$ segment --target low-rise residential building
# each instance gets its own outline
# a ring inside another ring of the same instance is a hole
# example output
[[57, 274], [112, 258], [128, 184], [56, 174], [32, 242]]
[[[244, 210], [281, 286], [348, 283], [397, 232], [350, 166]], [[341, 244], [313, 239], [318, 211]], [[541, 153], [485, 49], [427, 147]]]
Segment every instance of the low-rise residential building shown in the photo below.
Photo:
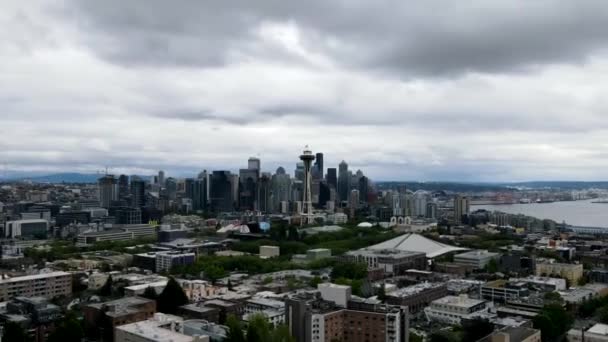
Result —
[[608, 342], [608, 325], [599, 323], [597, 323], [583, 333], [582, 329], [570, 329], [567, 334], [567, 340], [571, 342]]
[[447, 286], [445, 283], [434, 283], [425, 282], [398, 289], [387, 293], [386, 297], [386, 301], [388, 304], [402, 306], [407, 306], [411, 315], [420, 312], [434, 300], [445, 297], [448, 293]]
[[426, 254], [419, 252], [403, 251], [395, 249], [376, 250], [368, 249], [362, 249], [355, 251], [350, 251], [344, 254], [341, 258], [344, 260], [354, 262], [362, 262], [368, 265], [368, 269], [382, 269], [385, 274], [396, 275], [401, 275], [410, 269], [418, 269], [422, 270], [426, 269]]
[[156, 272], [169, 272], [173, 267], [178, 266], [189, 265], [194, 263], [196, 258], [194, 253], [186, 253], [171, 251], [165, 252], [158, 252], [155, 257], [156, 258], [155, 262]]
[[168, 341], [177, 342], [209, 342], [209, 336], [194, 335], [190, 336], [184, 333], [183, 320], [181, 317], [159, 313], [156, 313], [152, 318], [138, 322], [122, 325], [115, 328], [114, 339], [115, 342], [164, 342]]
[[267, 258], [278, 257], [280, 254], [280, 248], [277, 246], [260, 246], [259, 249], [259, 253], [261, 258]]
[[85, 331], [102, 334], [107, 339], [110, 337], [117, 326], [145, 320], [153, 317], [156, 311], [156, 301], [140, 297], [126, 297], [119, 299], [102, 303], [95, 303], [84, 306], [82, 310], [84, 317]]
[[303, 294], [286, 300], [285, 322], [289, 329], [291, 334], [297, 342], [328, 342], [334, 340], [357, 342], [381, 342], [392, 341], [396, 342], [407, 341], [409, 330], [409, 318], [406, 308], [388, 305], [370, 305], [356, 308], [344, 307], [339, 306], [332, 302], [321, 300], [313, 296]]
[[461, 295], [459, 296], [447, 296], [433, 301], [429, 306], [424, 309], [425, 314], [428, 320], [433, 321], [451, 324], [461, 324], [461, 320], [473, 318], [486, 311], [486, 301], [484, 300], [472, 299], [465, 295]]
[[478, 342], [541, 342], [541, 331], [539, 330], [526, 327], [505, 327], [477, 341]]
[[24, 327], [32, 341], [40, 342], [44, 342], [49, 334], [54, 331], [56, 322], [63, 317], [62, 312], [60, 307], [49, 302], [48, 298], [40, 297], [17, 297], [6, 303], [6, 307], [0, 311], [0, 321], [5, 322], [11, 322], [16, 323]]
[[520, 299], [529, 295], [529, 291], [525, 282], [513, 281], [508, 281], [500, 279], [484, 284], [481, 288], [481, 294], [483, 298], [490, 301], [504, 303], [507, 301]]
[[537, 276], [529, 276], [525, 278], [511, 278], [510, 281], [524, 282], [529, 285], [539, 290], [544, 291], [559, 291], [566, 290], [567, 287], [566, 280], [562, 278], [541, 277]]
[[538, 276], [546, 276], [557, 275], [568, 280], [571, 285], [577, 284], [578, 280], [583, 276], [583, 264], [571, 264], [551, 262], [548, 262], [537, 262], [535, 274]]
[[53, 272], [49, 273], [44, 273], [11, 278], [0, 279], [0, 301], [5, 301], [19, 296], [32, 297], [39, 297], [52, 298], [58, 296], [70, 296], [72, 292], [72, 277], [70, 273], [64, 272]]
[[462, 265], [469, 266], [473, 267], [477, 269], [483, 269], [493, 260], [497, 262], [500, 257], [500, 254], [486, 251], [484, 250], [478, 250], [457, 254], [454, 257], [454, 263]]

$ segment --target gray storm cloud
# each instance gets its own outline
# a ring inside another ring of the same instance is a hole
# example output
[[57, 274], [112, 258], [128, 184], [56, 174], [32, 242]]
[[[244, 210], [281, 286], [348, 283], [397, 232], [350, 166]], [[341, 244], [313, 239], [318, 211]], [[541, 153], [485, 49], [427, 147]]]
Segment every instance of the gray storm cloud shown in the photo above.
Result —
[[265, 169], [272, 170], [281, 164], [292, 173], [299, 152], [306, 143], [326, 154], [327, 165], [336, 164], [343, 159], [377, 179], [462, 180], [601, 179], [608, 162], [602, 159], [608, 123], [605, 119], [608, 57], [606, 53], [608, 6], [604, 1], [472, 1], [464, 3], [441, 1], [410, 2], [396, 1], [190, 1], [170, 2], [157, 0], [120, 2], [104, 1], [30, 2], [8, 1], [0, 16], [0, 109], [0, 162], [14, 170], [87, 171], [108, 165], [118, 170], [152, 171], [161, 168], [183, 176], [204, 169], [238, 169], [250, 155], [260, 155]]

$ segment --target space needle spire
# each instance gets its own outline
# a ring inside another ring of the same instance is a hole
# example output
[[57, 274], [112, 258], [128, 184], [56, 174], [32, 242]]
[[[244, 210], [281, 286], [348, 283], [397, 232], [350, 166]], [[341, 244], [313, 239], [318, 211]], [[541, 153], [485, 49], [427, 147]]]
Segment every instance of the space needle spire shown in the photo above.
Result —
[[307, 144], [300, 158], [304, 165], [304, 171], [303, 194], [301, 211], [300, 215], [301, 217], [300, 224], [303, 225], [305, 221], [307, 224], [312, 224], [314, 221], [313, 214], [311, 185], [312, 179], [311, 169], [312, 163], [315, 158], [315, 156], [309, 148]]

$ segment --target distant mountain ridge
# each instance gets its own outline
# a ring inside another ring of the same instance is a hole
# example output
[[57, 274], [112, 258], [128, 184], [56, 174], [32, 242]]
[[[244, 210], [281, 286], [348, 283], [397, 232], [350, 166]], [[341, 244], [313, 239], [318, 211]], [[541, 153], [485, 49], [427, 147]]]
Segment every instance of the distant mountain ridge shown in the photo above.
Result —
[[[82, 184], [90, 183], [88, 184], [96, 183], [101, 176], [102, 178], [102, 174], [89, 174], [81, 173], [69, 172], [67, 173], [59, 173], [44, 175], [11, 175], [6, 178], [0, 179], [0, 181], [24, 181], [36, 183], [84, 183]], [[140, 176], [138, 177], [145, 178], [150, 176]]]

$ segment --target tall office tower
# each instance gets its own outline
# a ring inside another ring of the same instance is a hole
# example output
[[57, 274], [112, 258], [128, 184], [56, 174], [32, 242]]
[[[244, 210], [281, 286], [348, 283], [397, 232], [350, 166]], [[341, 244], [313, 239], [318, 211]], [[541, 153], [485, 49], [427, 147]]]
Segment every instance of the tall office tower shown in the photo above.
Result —
[[144, 207], [145, 203], [145, 182], [141, 179], [139, 177], [133, 176], [131, 180], [130, 186], [131, 202], [131, 206], [137, 208]]
[[294, 174], [294, 178], [299, 181], [304, 181], [304, 163], [300, 162], [299, 161], [296, 165], [295, 173]]
[[271, 177], [270, 173], [265, 172], [261, 175], [259, 183], [258, 200], [258, 210], [264, 213], [269, 213], [272, 207], [271, 200]]
[[234, 207], [232, 179], [233, 177], [229, 171], [213, 171], [210, 176], [210, 198], [209, 198], [211, 210], [217, 213], [222, 212], [228, 212], [233, 211]]
[[248, 160], [248, 169], [252, 170], [256, 170], [261, 171], [261, 162], [259, 158], [254, 157], [250, 157]]
[[414, 193], [413, 198], [413, 204], [414, 208], [412, 217], [413, 216], [418, 217], [425, 217], [426, 213], [426, 208], [427, 204], [430, 200], [430, 194], [427, 192], [423, 190], [419, 190]]
[[194, 179], [192, 178], [185, 178], [183, 184], [184, 182], [184, 194], [186, 198], [193, 199], [194, 187]]
[[176, 199], [177, 191], [177, 181], [176, 179], [172, 177], [168, 177], [165, 181], [165, 186], [167, 195], [169, 199], [170, 200], [174, 200]]
[[369, 181], [367, 177], [363, 176], [359, 178], [358, 187], [360, 197], [360, 201], [364, 203], [368, 203], [369, 189]]
[[311, 188], [312, 184], [312, 176], [311, 172], [312, 162], [315, 158], [315, 157], [309, 149], [307, 145], [305, 149], [300, 157], [304, 165], [304, 175], [303, 190], [302, 203], [301, 220], [300, 222], [302, 226], [305, 220], [307, 224], [312, 224], [314, 220], [312, 202], [312, 193]]
[[101, 208], [102, 207], [107, 209], [111, 207], [112, 201], [116, 201], [118, 198], [117, 179], [112, 175], [106, 175], [98, 179], [99, 192], [99, 196]]
[[192, 206], [194, 211], [205, 211], [207, 208], [208, 196], [207, 177], [205, 174], [205, 177], [196, 179], [194, 180], [192, 188]]
[[318, 180], [322, 179], [324, 175], [323, 156], [324, 158], [323, 153], [316, 153], [316, 157], [315, 159], [314, 166], [312, 170], [313, 179]]
[[205, 170], [204, 170], [198, 174], [198, 179], [204, 179], [205, 181], [206, 194], [204, 195], [206, 200], [205, 206], [209, 205], [208, 204], [209, 194], [209, 175], [207, 171]]
[[232, 206], [234, 209], [238, 209], [239, 193], [239, 183], [240, 185], [239, 179], [239, 175], [237, 174], [230, 174], [229, 177], [230, 182], [231, 186]]
[[438, 209], [437, 203], [432, 202], [428, 202], [430, 203], [427, 203], [426, 212], [426, 218], [432, 219], [436, 219], [437, 217], [437, 207]]
[[329, 187], [335, 189], [333, 190], [337, 190], [337, 169], [335, 168], [328, 168], [326, 177], [327, 183]]
[[284, 167], [279, 167], [276, 171], [275, 175], [272, 176], [271, 186], [273, 206], [274, 211], [281, 209], [281, 203], [290, 201], [291, 184], [291, 180], [289, 175], [285, 171]]
[[350, 191], [349, 198], [349, 207], [352, 209], [357, 209], [359, 206], [360, 199], [360, 195], [359, 190], [354, 189]]
[[331, 195], [331, 191], [327, 181], [321, 181], [319, 184], [319, 189], [318, 204], [320, 208], [325, 208], [328, 201], [330, 201]]
[[165, 174], [162, 170], [158, 172], [158, 184], [159, 184], [161, 188], [165, 187]]
[[259, 175], [259, 169], [247, 169], [240, 169], [239, 174], [239, 186], [238, 190], [239, 194], [239, 198], [238, 198], [240, 210], [257, 210], [258, 201], [257, 200], [258, 195]]
[[129, 196], [129, 177], [123, 174], [119, 176], [118, 181], [118, 196], [120, 200], [126, 200]]
[[347, 201], [348, 199], [350, 188], [351, 176], [348, 170], [348, 165], [344, 160], [339, 164], [338, 175], [338, 184], [337, 189], [338, 191], [339, 201]]
[[454, 199], [454, 219], [456, 223], [463, 223], [463, 220], [464, 216], [469, 214], [470, 210], [470, 203], [468, 197], [459, 195], [456, 195]]

